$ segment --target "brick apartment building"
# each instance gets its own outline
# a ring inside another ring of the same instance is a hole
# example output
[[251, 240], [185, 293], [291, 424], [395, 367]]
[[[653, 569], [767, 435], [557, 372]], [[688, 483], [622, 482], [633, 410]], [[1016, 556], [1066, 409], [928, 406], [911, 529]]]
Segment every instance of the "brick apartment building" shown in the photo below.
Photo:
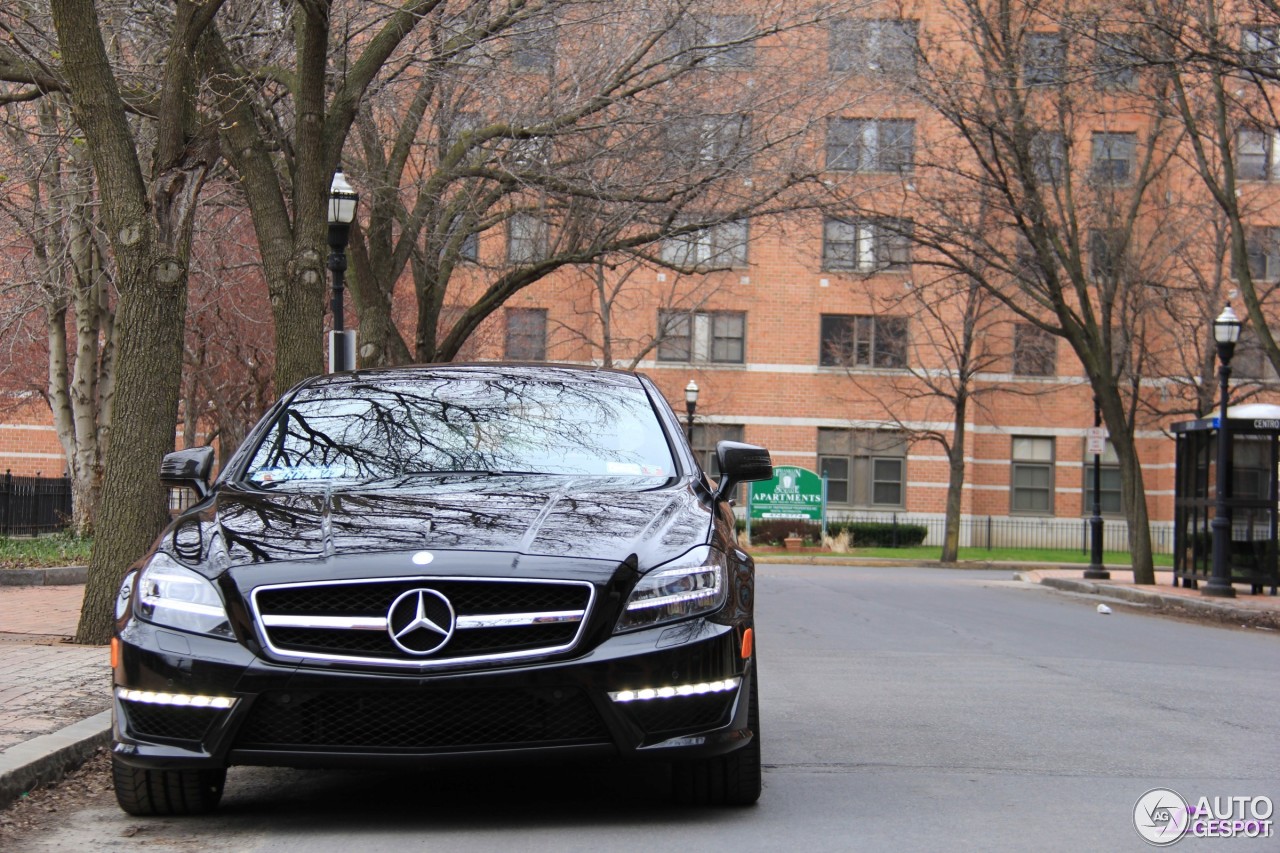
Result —
[[[653, 377], [683, 417], [684, 387], [693, 380], [700, 390], [692, 440], [709, 466], [717, 439], [738, 439], [767, 446], [778, 464], [798, 465], [826, 475], [830, 514], [936, 519], [943, 515], [949, 460], [930, 432], [952, 437], [952, 407], [940, 397], [923, 395], [912, 370], [944, 374], [954, 367], [934, 344], [960, 320], [956, 313], [932, 317], [913, 296], [939, 286], [940, 273], [920, 261], [927, 251], [876, 217], [838, 215], [829, 211], [800, 214], [767, 222], [730, 223], [666, 244], [659, 251], [664, 264], [610, 270], [567, 268], [518, 293], [478, 332], [468, 357], [601, 363], [599, 301], [593, 275], [626, 276], [627, 297], [610, 317], [614, 366], [633, 366]], [[1081, 520], [1090, 513], [1084, 431], [1095, 424], [1091, 389], [1069, 345], [1006, 312], [996, 312], [984, 328], [985, 366], [974, 383], [981, 399], [967, 409], [963, 513], [968, 519], [1020, 519], [1057, 530], [1066, 544], [1080, 544]], [[850, 112], [830, 117], [812, 149], [835, 181], [901, 199], [898, 216], [905, 220], [926, 213], [911, 206], [915, 184], [941, 180], [928, 165], [942, 163], [937, 142], [947, 136], [946, 124], [900, 82], [915, 72], [914, 46], [938, 43], [957, 25], [940, 3], [924, 2], [908, 13], [895, 3], [872, 7], [864, 18], [836, 20], [805, 58], [813, 75], [840, 73], [866, 82], [868, 93]], [[1148, 119], [1124, 100], [1135, 81], [1113, 62], [1092, 89], [1095, 122], [1075, 126], [1076, 169], [1125, 177], [1135, 168]], [[1138, 423], [1137, 436], [1157, 550], [1167, 550], [1173, 515], [1174, 443], [1166, 429], [1177, 417], [1154, 406]], [[61, 452], [45, 412], [35, 403], [8, 417], [0, 432], [0, 466], [18, 473], [57, 472]], [[1027, 86], [1059, 84], [1067, 49], [1065, 36], [1051, 30], [1027, 33], [1022, 75]], [[507, 227], [483, 235], [473, 249], [479, 260], [517, 262], [535, 255], [546, 236], [534, 225], [511, 219]], [[1119, 473], [1113, 453], [1103, 455], [1103, 512], [1120, 521]], [[1159, 400], [1165, 375], [1146, 375], [1142, 391]], [[1258, 187], [1267, 185], [1272, 171], [1267, 136]], [[741, 27], [741, 15], [713, 15], [729, 32]], [[1260, 363], [1246, 370], [1242, 351], [1240, 373], [1264, 377]], [[1183, 171], [1165, 179], [1170, 186], [1191, 181]], [[1260, 254], [1264, 267], [1278, 251]]]

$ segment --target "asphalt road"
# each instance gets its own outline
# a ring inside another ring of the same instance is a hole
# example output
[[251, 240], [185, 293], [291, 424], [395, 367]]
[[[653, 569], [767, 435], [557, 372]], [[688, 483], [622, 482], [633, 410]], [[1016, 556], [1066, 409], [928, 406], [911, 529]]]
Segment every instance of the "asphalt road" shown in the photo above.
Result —
[[[667, 804], [661, 772], [575, 767], [505, 769], [502, 773], [445, 770], [414, 775], [333, 773], [233, 768], [222, 808], [215, 816], [196, 820], [138, 820], [100, 798], [59, 818], [58, 826], [19, 840], [19, 850], [278, 851], [458, 851], [741, 850], [1115, 851], [1152, 849], [1133, 828], [1134, 803], [1149, 789], [1167, 786], [1187, 798], [1265, 795], [1280, 802], [1280, 636], [1170, 620], [1128, 612], [1100, 615], [1089, 601], [1010, 581], [1008, 573], [772, 565], [761, 569], [757, 646], [761, 659], [765, 792], [758, 807], [728, 811], [676, 809]], [[1280, 838], [1260, 839], [1182, 839], [1177, 850], [1275, 851]]]

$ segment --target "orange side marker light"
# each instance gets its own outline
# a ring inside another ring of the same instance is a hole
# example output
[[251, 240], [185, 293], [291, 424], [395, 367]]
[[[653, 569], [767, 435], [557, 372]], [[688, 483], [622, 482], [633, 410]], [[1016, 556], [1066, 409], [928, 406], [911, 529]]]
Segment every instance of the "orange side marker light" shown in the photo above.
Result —
[[752, 656], [753, 650], [753, 639], [754, 641], [753, 629], [749, 628], [744, 632], [741, 650], [741, 656], [743, 660], [748, 659]]
[[118, 638], [112, 637], [110, 644], [110, 666], [114, 669], [118, 666], [119, 660], [119, 654], [120, 650]]

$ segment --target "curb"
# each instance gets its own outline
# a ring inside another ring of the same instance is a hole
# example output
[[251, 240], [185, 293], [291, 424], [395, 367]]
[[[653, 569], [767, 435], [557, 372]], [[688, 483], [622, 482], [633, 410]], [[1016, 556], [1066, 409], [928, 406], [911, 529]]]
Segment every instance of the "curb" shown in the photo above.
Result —
[[58, 781], [87, 761], [97, 748], [110, 742], [111, 712], [107, 710], [57, 731], [14, 746], [0, 754], [0, 810], [35, 788]]
[[[1089, 581], [1064, 578], [1045, 577], [1038, 580], [1038, 584], [1069, 592], [1102, 596], [1144, 606], [1156, 612], [1178, 615], [1215, 623], [1236, 625], [1280, 631], [1280, 612], [1241, 608], [1213, 601], [1190, 599], [1177, 596], [1170, 596], [1129, 587], [1094, 583]], [[1018, 579], [1029, 582], [1037, 582], [1027, 573], [1018, 573]]]
[[11, 586], [81, 585], [87, 582], [87, 567], [83, 566], [19, 569], [0, 569], [0, 587]]

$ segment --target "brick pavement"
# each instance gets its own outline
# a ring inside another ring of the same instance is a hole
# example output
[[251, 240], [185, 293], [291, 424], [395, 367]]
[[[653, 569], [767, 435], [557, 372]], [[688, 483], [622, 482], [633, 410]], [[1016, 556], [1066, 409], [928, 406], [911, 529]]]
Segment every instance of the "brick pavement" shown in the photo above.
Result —
[[110, 670], [107, 648], [65, 644], [62, 639], [74, 633], [84, 586], [40, 586], [36, 587], [0, 587], [0, 752], [39, 735], [51, 733], [110, 708]]

